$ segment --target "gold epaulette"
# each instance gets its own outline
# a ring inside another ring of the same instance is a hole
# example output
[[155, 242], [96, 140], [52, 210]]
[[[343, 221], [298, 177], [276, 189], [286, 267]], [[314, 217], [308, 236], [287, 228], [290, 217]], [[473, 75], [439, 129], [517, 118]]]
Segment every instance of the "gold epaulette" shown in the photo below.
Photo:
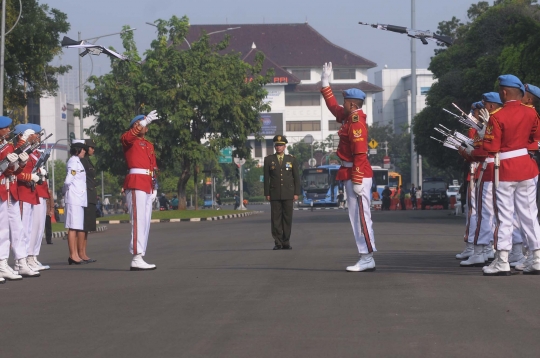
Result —
[[494, 110], [495, 111], [490, 112], [490, 115], [492, 115], [496, 113], [502, 109], [504, 107], [500, 107]]

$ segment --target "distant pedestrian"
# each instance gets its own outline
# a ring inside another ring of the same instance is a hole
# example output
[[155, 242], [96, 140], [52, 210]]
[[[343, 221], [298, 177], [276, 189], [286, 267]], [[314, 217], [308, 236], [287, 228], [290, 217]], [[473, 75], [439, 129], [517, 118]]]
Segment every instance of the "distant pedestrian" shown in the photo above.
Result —
[[385, 186], [384, 190], [382, 192], [382, 205], [381, 210], [390, 210], [391, 198], [391, 191], [388, 186]]
[[416, 190], [414, 183], [410, 185], [412, 186], [411, 187], [410, 194], [411, 202], [413, 210], [415, 210], [417, 209]]
[[339, 193], [337, 199], [338, 197], [338, 204], [339, 208], [344, 208], [344, 197], [343, 190], [339, 190]]
[[110, 202], [108, 197], [105, 197], [103, 201], [103, 205], [105, 210], [107, 211], [109, 210]]
[[179, 202], [177, 195], [174, 195], [172, 200], [171, 201], [171, 205], [173, 210], [178, 210]]
[[235, 206], [234, 204], [234, 210], [237, 210], [239, 208], [240, 204], [240, 199], [238, 194], [236, 192], [234, 195]]
[[220, 210], [221, 208], [222, 203], [221, 198], [219, 193], [217, 193], [216, 196], [216, 200], [215, 200], [216, 202], [217, 210]]
[[400, 202], [401, 210], [406, 210], [405, 198], [406, 194], [405, 190], [404, 190], [402, 185], [398, 188], [400, 189], [399, 194], [399, 198]]

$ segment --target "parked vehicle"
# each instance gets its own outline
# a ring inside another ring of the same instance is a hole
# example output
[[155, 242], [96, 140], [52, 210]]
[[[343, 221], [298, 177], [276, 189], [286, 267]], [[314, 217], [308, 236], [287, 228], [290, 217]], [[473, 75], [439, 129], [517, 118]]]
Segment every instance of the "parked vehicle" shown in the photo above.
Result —
[[440, 178], [433, 177], [431, 178], [425, 178], [422, 183], [422, 196], [421, 209], [425, 210], [426, 206], [442, 205], [444, 209], [448, 209], [449, 205], [449, 199], [447, 193], [448, 186], [444, 179]]

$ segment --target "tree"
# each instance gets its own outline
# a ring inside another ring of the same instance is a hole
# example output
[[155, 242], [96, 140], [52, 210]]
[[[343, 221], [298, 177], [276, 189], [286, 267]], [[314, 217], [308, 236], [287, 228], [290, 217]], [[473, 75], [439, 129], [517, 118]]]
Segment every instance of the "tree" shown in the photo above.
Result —
[[458, 130], [465, 134], [466, 128], [453, 118], [444, 112], [442, 108], [452, 109], [451, 103], [455, 103], [467, 112], [472, 102], [480, 100], [483, 93], [495, 90], [498, 76], [504, 73], [511, 73], [521, 76], [524, 81], [532, 83], [540, 83], [540, 73], [534, 57], [539, 54], [540, 42], [537, 35], [540, 28], [540, 17], [539, 6], [528, 0], [504, 0], [486, 8], [482, 2], [471, 7], [469, 14], [472, 21], [455, 30], [461, 34], [456, 43], [433, 57], [429, 68], [438, 80], [431, 88], [427, 96], [427, 106], [414, 119], [415, 146], [418, 152], [434, 167], [444, 170], [460, 170], [463, 162], [455, 152], [438, 144], [429, 137], [438, 135], [433, 128], [441, 124], [453, 130]]
[[[58, 88], [57, 75], [63, 74], [69, 71], [70, 66], [60, 66], [56, 67], [49, 64], [53, 58], [61, 53], [60, 40], [60, 34], [68, 32], [70, 28], [66, 14], [45, 4], [39, 4], [37, 0], [22, 0], [22, 7], [23, 15], [11, 33], [6, 36], [5, 59], [5, 110], [25, 107], [29, 96], [37, 99], [45, 95], [54, 95]], [[6, 15], [7, 19], [6, 30], [14, 25], [19, 13], [19, 1], [11, 1], [7, 3]]]
[[[186, 208], [186, 187], [189, 179], [206, 157], [211, 156], [217, 157], [221, 148], [232, 146], [236, 148], [234, 154], [248, 158], [250, 151], [245, 145], [248, 136], [260, 131], [259, 113], [270, 110], [270, 106], [263, 101], [267, 93], [263, 86], [270, 81], [271, 70], [265, 75], [261, 74], [264, 57], [258, 52], [253, 65], [242, 61], [238, 53], [226, 52], [229, 37], [215, 45], [211, 45], [207, 35], [203, 34], [199, 40], [192, 43], [190, 50], [181, 50], [180, 47], [189, 28], [188, 17], [179, 18], [174, 16], [169, 20], [157, 20], [158, 35], [145, 55], [143, 65], [115, 61], [111, 74], [91, 79], [95, 89], [87, 89], [92, 113], [97, 114], [97, 124], [92, 130], [101, 137], [98, 147], [111, 155], [103, 165], [109, 165], [117, 171], [125, 170], [124, 163], [115, 159], [121, 151], [118, 137], [127, 127], [126, 122], [136, 114], [149, 112], [144, 108], [158, 109], [160, 120], [150, 128], [150, 138], [154, 140], [159, 165], [166, 168], [178, 166], [181, 170], [177, 187], [180, 209]], [[135, 60], [138, 56], [132, 34], [124, 32], [123, 39], [127, 55]]]

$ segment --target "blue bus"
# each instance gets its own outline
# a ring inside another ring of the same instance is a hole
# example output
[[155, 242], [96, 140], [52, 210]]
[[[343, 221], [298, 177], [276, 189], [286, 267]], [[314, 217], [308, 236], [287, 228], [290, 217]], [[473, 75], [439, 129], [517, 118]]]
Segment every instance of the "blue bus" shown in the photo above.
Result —
[[373, 172], [372, 187], [372, 193], [375, 189], [379, 194], [379, 197], [383, 198], [382, 197], [382, 190], [383, 192], [385, 186], [389, 186], [390, 184], [390, 178], [388, 169], [382, 168], [379, 166], [371, 166]]
[[302, 175], [302, 185], [303, 205], [338, 205], [338, 195], [340, 188], [340, 184], [336, 179], [336, 174], [341, 165], [324, 165], [314, 168], [304, 169]]

